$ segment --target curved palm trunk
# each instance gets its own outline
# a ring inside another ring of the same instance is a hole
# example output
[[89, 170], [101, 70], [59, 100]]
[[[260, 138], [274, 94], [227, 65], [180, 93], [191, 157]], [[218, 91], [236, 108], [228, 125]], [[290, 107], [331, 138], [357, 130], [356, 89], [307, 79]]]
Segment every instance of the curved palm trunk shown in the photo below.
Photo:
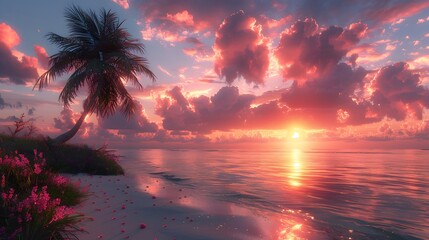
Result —
[[84, 121], [86, 117], [89, 113], [89, 110], [85, 110], [82, 114], [81, 116], [74, 126], [68, 131], [60, 135], [54, 139], [53, 140], [54, 143], [57, 144], [61, 144], [66, 142], [72, 138], [78, 131]]

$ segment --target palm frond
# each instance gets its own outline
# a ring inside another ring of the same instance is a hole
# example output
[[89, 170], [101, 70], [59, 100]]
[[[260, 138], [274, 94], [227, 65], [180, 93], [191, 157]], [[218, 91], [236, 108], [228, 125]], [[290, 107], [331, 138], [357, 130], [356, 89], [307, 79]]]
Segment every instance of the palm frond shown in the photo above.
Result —
[[68, 80], [62, 91], [59, 96], [60, 101], [64, 102], [64, 106], [68, 107], [72, 102], [73, 104], [73, 100], [77, 95], [79, 89], [85, 85], [85, 81], [90, 78], [94, 71], [93, 70], [95, 67], [96, 69], [98, 64], [99, 66], [99, 61], [93, 61], [95, 60], [91, 61], [87, 64], [75, 70]]
[[134, 113], [135, 115], [136, 106], [135, 102], [131, 96], [132, 95], [127, 94], [122, 96], [123, 99], [122, 100], [121, 109], [120, 109], [125, 116], [129, 119]]
[[96, 14], [92, 11], [86, 12], [79, 7], [74, 5], [66, 9], [65, 15], [67, 22], [67, 24], [70, 30], [70, 37], [78, 40], [83, 44], [90, 46], [94, 46], [99, 37], [99, 30], [97, 26], [97, 18]]
[[49, 41], [54, 44], [60, 47], [62, 52], [63, 51], [69, 52], [74, 52], [78, 50], [82, 47], [81, 43], [75, 39], [71, 38], [64, 37], [54, 33], [48, 33], [46, 36]]
[[49, 62], [50, 68], [38, 78], [33, 88], [39, 87], [39, 90], [45, 87], [52, 81], [56, 79], [57, 77], [69, 72], [74, 69], [79, 68], [82, 64], [82, 60], [80, 56], [71, 52], [66, 52], [62, 51], [58, 53], [51, 56]]
[[86, 85], [88, 89], [88, 96], [84, 109], [104, 117], [112, 114], [119, 108], [125, 115], [129, 116], [134, 113], [136, 107], [133, 99], [125, 87], [123, 80], [126, 82], [130, 81], [133, 85], [142, 88], [137, 75], [142, 74], [155, 82], [156, 77], [149, 67], [148, 60], [141, 56], [144, 52], [144, 45], [134, 38], [130, 34], [123, 26], [123, 21], [120, 21], [116, 13], [102, 9], [98, 14], [93, 11], [86, 11], [74, 5], [66, 9], [65, 16], [69, 30], [69, 36], [64, 37], [54, 33], [50, 33], [46, 36], [50, 42], [59, 47], [60, 51], [50, 57], [50, 68], [38, 78], [35, 87], [43, 88], [58, 77], [69, 72], [73, 72], [68, 79], [66, 84], [59, 96], [59, 100], [66, 106], [70, 105], [77, 96], [79, 89]]

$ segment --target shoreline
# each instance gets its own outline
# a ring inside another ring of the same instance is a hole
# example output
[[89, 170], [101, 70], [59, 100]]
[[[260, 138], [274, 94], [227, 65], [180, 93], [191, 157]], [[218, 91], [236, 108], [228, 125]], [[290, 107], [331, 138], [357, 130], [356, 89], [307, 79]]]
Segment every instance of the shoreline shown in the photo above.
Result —
[[88, 198], [79, 205], [74, 207], [76, 212], [84, 214], [86, 219], [78, 226], [88, 232], [76, 235], [80, 240], [101, 239], [171, 239], [181, 239], [192, 240], [205, 239], [209, 240], [226, 239], [275, 239], [279, 223], [258, 215], [250, 210], [231, 203], [211, 200], [203, 197], [191, 189], [185, 188], [151, 176], [134, 176], [130, 174], [122, 176], [96, 176], [79, 174], [70, 176], [71, 181], [79, 183], [82, 188], [87, 189]]

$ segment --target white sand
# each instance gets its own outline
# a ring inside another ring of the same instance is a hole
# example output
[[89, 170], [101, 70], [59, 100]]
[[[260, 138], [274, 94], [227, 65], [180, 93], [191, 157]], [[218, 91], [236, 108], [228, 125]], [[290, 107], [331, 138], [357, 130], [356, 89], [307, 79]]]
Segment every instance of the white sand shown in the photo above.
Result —
[[77, 175], [71, 177], [72, 181], [79, 181], [82, 187], [88, 186], [89, 198], [80, 206], [76, 207], [76, 211], [85, 214], [89, 219], [80, 225], [88, 232], [79, 234], [79, 239], [83, 240], [104, 239], [114, 240], [119, 239], [156, 239], [160, 240], [167, 239], [199, 240], [222, 239], [277, 239], [279, 226], [278, 222], [259, 216], [255, 212], [230, 203], [209, 200], [199, 196], [198, 192], [149, 176], [99, 176]]

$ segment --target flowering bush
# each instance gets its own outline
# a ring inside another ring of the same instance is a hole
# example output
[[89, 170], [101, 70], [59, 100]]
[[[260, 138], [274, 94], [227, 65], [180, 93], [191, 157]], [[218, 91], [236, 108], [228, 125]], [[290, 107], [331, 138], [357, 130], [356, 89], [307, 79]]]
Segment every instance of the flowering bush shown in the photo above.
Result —
[[78, 238], [73, 234], [79, 230], [76, 225], [83, 217], [74, 213], [70, 205], [79, 203], [83, 194], [65, 178], [46, 169], [46, 165], [42, 154], [34, 150], [34, 158], [31, 162], [23, 155], [16, 152], [11, 155], [6, 155], [0, 158], [0, 174], [1, 178], [0, 189], [0, 239], [74, 239]]

